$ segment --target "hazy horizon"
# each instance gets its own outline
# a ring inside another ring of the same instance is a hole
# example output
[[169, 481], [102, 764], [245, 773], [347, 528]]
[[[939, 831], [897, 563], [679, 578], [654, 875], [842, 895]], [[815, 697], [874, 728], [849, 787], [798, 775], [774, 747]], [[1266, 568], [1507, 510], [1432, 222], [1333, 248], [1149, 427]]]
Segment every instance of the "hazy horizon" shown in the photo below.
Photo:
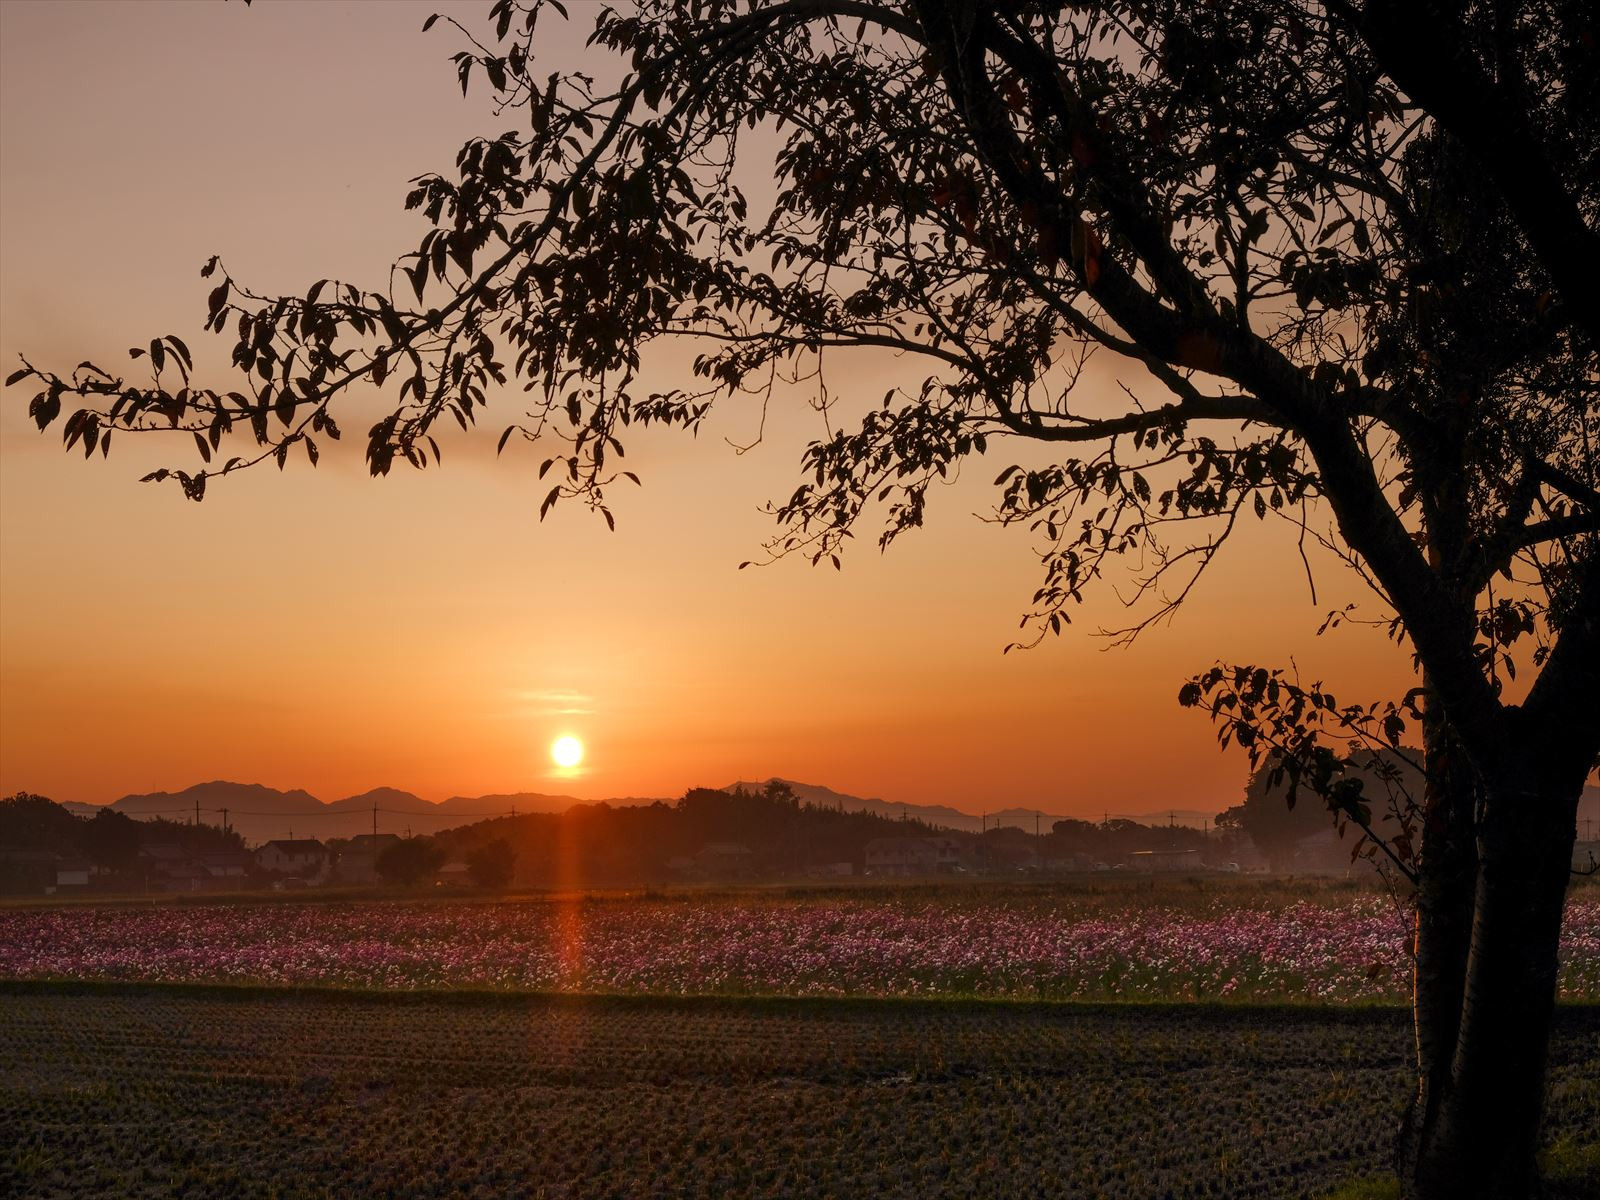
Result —
[[[383, 793], [397, 794], [438, 808], [454, 801], [471, 802], [501, 798], [534, 797], [552, 800], [569, 800], [575, 804], [674, 802], [686, 792], [701, 788], [727, 791], [739, 786], [760, 786], [771, 781], [783, 782], [808, 791], [823, 791], [847, 800], [915, 809], [948, 809], [976, 820], [999, 813], [1037, 812], [1058, 818], [1073, 815], [1017, 804], [975, 805], [970, 801], [950, 803], [940, 801], [863, 796], [808, 781], [769, 776], [753, 780], [737, 780], [724, 784], [699, 783], [683, 787], [623, 795], [579, 794], [571, 791], [553, 792], [524, 789], [513, 792], [464, 793], [457, 791], [434, 800], [414, 790], [385, 783], [329, 799], [304, 788], [277, 788], [254, 781], [222, 778], [198, 781], [177, 789], [160, 789], [150, 792], [125, 792], [105, 801], [85, 801], [73, 797], [49, 796], [58, 803], [98, 808], [110, 807], [124, 800], [179, 795], [210, 787], [266, 788], [281, 796], [292, 796], [298, 791], [320, 805], [331, 807]], [[1234, 801], [1213, 809], [1210, 805], [1170, 805], [1110, 812], [1111, 817], [1154, 816], [1221, 811]], [[170, 810], [174, 813], [191, 811], [185, 808]]]

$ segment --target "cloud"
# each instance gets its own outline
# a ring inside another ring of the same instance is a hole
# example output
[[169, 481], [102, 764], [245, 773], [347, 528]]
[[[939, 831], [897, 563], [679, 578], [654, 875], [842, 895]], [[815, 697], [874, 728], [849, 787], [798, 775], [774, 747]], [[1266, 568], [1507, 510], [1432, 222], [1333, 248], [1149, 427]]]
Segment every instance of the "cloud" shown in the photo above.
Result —
[[594, 714], [593, 697], [573, 689], [533, 689], [512, 691], [511, 696], [520, 715], [555, 716], [585, 716]]

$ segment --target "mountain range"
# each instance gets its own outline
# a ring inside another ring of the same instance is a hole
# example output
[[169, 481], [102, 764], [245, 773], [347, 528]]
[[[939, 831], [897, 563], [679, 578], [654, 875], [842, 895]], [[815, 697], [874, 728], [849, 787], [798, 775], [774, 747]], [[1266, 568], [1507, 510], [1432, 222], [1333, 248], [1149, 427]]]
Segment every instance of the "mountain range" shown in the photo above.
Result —
[[[106, 806], [68, 801], [63, 806], [77, 814], [91, 817], [104, 806], [135, 818], [163, 816], [180, 821], [198, 819], [205, 824], [227, 823], [251, 843], [293, 836], [327, 839], [373, 832], [375, 814], [378, 832], [425, 834], [514, 813], [558, 813], [587, 802], [573, 796], [526, 792], [452, 797], [436, 803], [399, 788], [381, 787], [326, 803], [303, 789], [283, 791], [258, 784], [212, 781], [178, 791], [126, 795]], [[775, 778], [762, 781], [738, 781], [722, 790], [758, 790], [773, 781], [787, 784], [803, 802], [850, 812], [865, 812], [969, 832], [1005, 825], [1031, 829], [1047, 830], [1065, 815], [1014, 806], [978, 815], [948, 806], [899, 803], [842, 793], [825, 786]], [[1105, 813], [1111, 819], [1130, 819], [1147, 825], [1176, 824], [1197, 828], [1215, 819], [1216, 811], [1175, 809], [1130, 813]], [[1580, 838], [1600, 833], [1600, 787], [1585, 788], [1578, 815]], [[623, 797], [599, 802], [621, 807], [672, 801], [665, 798]]]
[[326, 803], [302, 789], [283, 791], [258, 784], [212, 781], [177, 791], [126, 795], [106, 806], [67, 802], [64, 807], [77, 814], [91, 816], [103, 806], [135, 818], [162, 816], [179, 821], [199, 819], [202, 824], [227, 823], [251, 843], [290, 837], [335, 838], [373, 832], [375, 815], [378, 832], [428, 834], [487, 818], [532, 812], [557, 813], [584, 802], [573, 796], [536, 793], [493, 794], [475, 797], [456, 796], [434, 803], [407, 791], [384, 786]]
[[[786, 783], [802, 801], [849, 812], [862, 811], [893, 818], [907, 818], [962, 831], [979, 832], [986, 828], [1011, 826], [1034, 830], [1036, 817], [1040, 832], [1048, 832], [1055, 821], [1072, 818], [1067, 814], [1051, 813], [1037, 809], [1014, 806], [976, 814], [947, 806], [898, 803], [875, 798], [864, 798], [838, 792], [829, 787], [775, 778], [761, 782], [740, 781], [724, 789], [758, 790], [770, 782]], [[1155, 812], [1133, 813], [1110, 812], [1087, 818], [1079, 816], [1075, 819], [1130, 819], [1147, 825], [1172, 823], [1197, 829], [1214, 820], [1218, 810], [1173, 809]]]

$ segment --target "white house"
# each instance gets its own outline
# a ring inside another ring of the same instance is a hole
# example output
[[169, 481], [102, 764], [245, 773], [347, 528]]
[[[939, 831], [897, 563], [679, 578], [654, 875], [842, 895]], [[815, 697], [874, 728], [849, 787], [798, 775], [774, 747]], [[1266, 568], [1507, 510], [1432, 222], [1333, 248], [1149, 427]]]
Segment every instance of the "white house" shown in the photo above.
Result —
[[277, 839], [266, 843], [255, 852], [255, 861], [262, 869], [282, 874], [317, 880], [325, 876], [328, 865], [328, 853], [323, 843], [315, 839]]
[[89, 863], [80, 859], [64, 859], [57, 860], [55, 871], [55, 885], [57, 889], [68, 888], [86, 888], [90, 882], [91, 868]]

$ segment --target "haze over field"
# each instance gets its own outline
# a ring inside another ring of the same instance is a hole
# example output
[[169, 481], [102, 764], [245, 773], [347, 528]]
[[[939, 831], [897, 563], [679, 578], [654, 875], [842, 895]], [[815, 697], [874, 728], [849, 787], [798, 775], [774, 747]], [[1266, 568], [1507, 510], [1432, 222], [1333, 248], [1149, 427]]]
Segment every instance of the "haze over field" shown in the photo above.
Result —
[[[180, 821], [194, 818], [197, 804], [202, 824], [220, 824], [223, 818], [250, 843], [289, 836], [331, 838], [372, 832], [375, 807], [380, 831], [425, 834], [510, 814], [560, 813], [577, 804], [602, 803], [617, 807], [673, 802], [674, 797], [610, 797], [596, 802], [568, 795], [528, 792], [451, 797], [435, 802], [401, 789], [381, 787], [327, 802], [302, 789], [283, 791], [257, 784], [211, 781], [177, 791], [125, 795], [105, 806], [64, 800], [66, 809], [88, 817], [104, 807], [138, 818], [161, 816]], [[826, 786], [773, 777], [769, 780], [735, 782], [724, 790], [756, 791], [773, 780], [788, 785], [803, 804], [912, 820], [969, 833], [1008, 825], [1032, 831], [1036, 826], [1046, 832], [1067, 814], [1015, 807], [975, 812], [944, 805], [897, 803], [847, 794]], [[1128, 819], [1151, 825], [1174, 824], [1196, 828], [1209, 824], [1223, 808], [1237, 802], [1237, 793], [1212, 809], [1172, 808], [1093, 814], [1092, 819]], [[1585, 790], [1578, 814], [1580, 836], [1591, 837], [1600, 824], [1600, 786]]]

